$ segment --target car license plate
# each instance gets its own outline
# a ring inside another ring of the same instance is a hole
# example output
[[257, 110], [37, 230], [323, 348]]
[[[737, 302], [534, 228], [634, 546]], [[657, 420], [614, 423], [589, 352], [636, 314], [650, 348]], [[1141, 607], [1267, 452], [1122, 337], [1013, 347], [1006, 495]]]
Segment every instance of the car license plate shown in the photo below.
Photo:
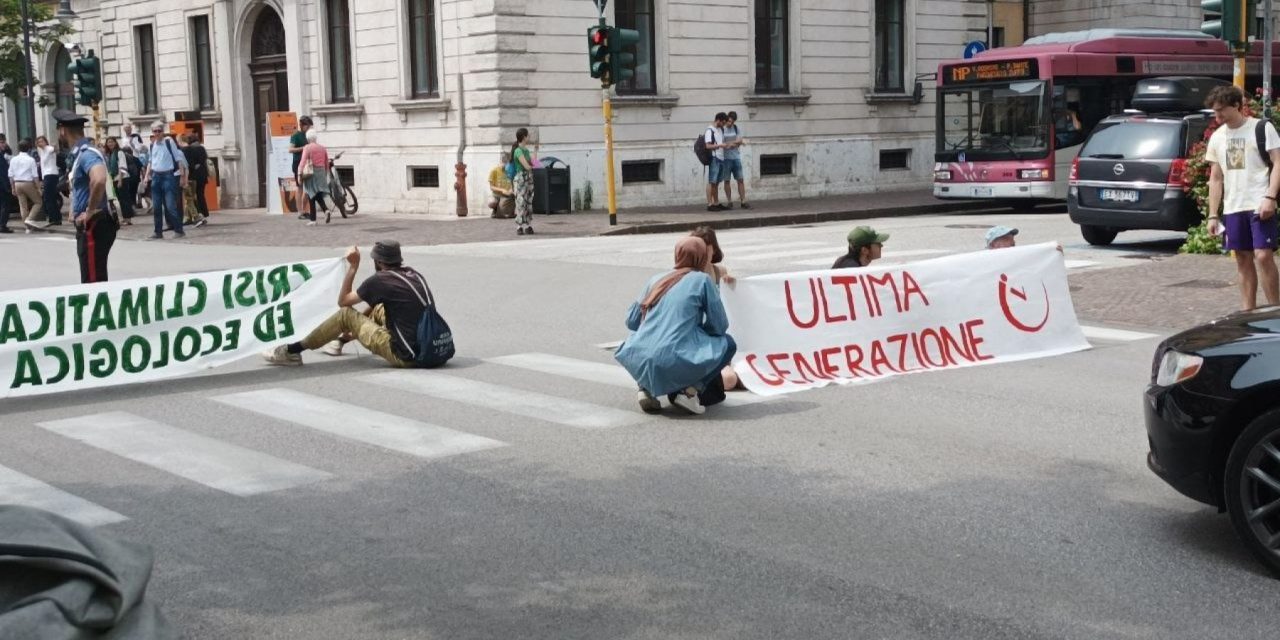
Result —
[[989, 187], [973, 187], [973, 197], [992, 197], [994, 193], [993, 188]]
[[1100, 189], [1100, 198], [1105, 201], [1120, 202], [1137, 202], [1139, 199], [1139, 192], [1135, 190], [1107, 189]]

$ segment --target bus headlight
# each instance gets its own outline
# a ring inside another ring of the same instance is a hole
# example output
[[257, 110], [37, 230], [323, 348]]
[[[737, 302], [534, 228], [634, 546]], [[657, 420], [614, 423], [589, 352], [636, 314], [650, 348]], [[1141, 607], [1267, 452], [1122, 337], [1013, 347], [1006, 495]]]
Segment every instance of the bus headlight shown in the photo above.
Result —
[[952, 172], [949, 170], [936, 170], [934, 173], [934, 181], [951, 181], [952, 177]]
[[1046, 180], [1050, 179], [1050, 170], [1045, 168], [1041, 168], [1039, 169], [1023, 169], [1019, 171], [1019, 178], [1023, 180]]

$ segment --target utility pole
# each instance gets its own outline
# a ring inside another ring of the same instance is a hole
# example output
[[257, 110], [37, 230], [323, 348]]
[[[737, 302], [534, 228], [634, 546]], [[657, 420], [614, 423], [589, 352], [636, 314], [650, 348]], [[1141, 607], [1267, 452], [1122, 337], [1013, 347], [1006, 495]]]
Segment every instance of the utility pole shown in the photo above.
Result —
[[25, 87], [26, 93], [25, 100], [28, 117], [28, 131], [20, 131], [19, 135], [26, 138], [35, 138], [35, 109], [34, 86], [32, 69], [31, 28], [29, 9], [29, 0], [21, 0], [21, 16], [23, 28]]
[[1262, 30], [1263, 44], [1263, 60], [1262, 64], [1263, 76], [1263, 94], [1264, 116], [1269, 120], [1271, 115], [1272, 89], [1272, 57], [1274, 33], [1272, 18], [1272, 0], [1264, 0], [1263, 7], [1263, 26]]

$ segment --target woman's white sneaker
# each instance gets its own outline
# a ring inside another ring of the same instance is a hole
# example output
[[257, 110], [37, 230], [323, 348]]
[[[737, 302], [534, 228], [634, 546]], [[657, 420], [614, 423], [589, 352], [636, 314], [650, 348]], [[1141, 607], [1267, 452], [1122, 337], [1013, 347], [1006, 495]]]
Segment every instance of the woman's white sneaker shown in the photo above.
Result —
[[696, 390], [691, 387], [681, 393], [677, 393], [672, 400], [673, 405], [692, 415], [703, 415], [705, 412], [705, 408], [701, 403], [697, 395]]

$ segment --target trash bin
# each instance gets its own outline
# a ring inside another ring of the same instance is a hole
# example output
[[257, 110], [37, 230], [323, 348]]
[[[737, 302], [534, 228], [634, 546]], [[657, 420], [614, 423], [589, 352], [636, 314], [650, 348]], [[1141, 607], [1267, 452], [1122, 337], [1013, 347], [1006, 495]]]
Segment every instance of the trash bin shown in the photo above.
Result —
[[534, 190], [533, 213], [538, 214], [546, 214], [571, 211], [570, 174], [570, 168], [557, 158], [551, 157], [540, 158], [541, 167], [533, 169]]

